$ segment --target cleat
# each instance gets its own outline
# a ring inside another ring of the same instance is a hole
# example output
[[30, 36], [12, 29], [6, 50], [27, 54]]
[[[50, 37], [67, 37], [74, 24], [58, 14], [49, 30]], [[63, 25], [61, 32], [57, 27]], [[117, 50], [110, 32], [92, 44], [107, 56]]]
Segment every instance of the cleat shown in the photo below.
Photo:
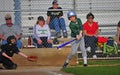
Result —
[[63, 68], [66, 68], [68, 64], [68, 63], [65, 62], [63, 66]]
[[86, 67], [89, 65], [85, 64], [82, 66]]

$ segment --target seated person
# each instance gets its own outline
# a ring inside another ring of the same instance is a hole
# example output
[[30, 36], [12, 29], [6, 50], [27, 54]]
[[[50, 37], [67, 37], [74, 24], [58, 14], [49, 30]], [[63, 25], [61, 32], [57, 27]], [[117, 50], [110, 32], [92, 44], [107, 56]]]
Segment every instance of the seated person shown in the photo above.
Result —
[[[56, 38], [60, 38], [61, 36], [61, 28], [62, 30], [64, 39], [65, 38], [67, 38], [68, 34], [67, 33], [66, 26], [64, 18], [62, 18], [63, 14], [63, 11], [61, 9], [63, 8], [59, 7], [58, 6], [58, 1], [56, 0], [54, 0], [52, 3], [53, 6], [48, 9], [47, 14], [47, 19], [46, 23], [49, 25], [50, 29], [55, 29], [56, 34], [55, 35]], [[55, 10], [58, 9], [57, 11]], [[50, 10], [50, 11], [49, 12], [49, 10]], [[51, 11], [52, 10], [54, 11]], [[58, 10], [59, 10], [59, 11], [58, 12]]]
[[10, 14], [8, 12], [5, 16], [5, 19], [6, 23], [1, 25], [0, 28], [0, 39], [2, 40], [2, 44], [6, 44], [7, 43], [7, 39], [10, 35], [14, 35], [16, 38], [17, 42], [16, 43], [18, 48], [22, 48], [22, 43], [20, 39], [21, 38], [21, 34], [22, 34], [21, 30], [19, 26], [12, 23], [12, 18]]
[[2, 63], [3, 67], [6, 69], [16, 69], [17, 68], [17, 64], [15, 62], [12, 57], [13, 57], [14, 53], [15, 53], [27, 59], [28, 59], [28, 56], [23, 53], [19, 51], [18, 47], [16, 45], [16, 37], [14, 36], [9, 36], [7, 39], [7, 44], [5, 44], [1, 46], [0, 57], [0, 63]]
[[33, 31], [34, 35], [33, 38], [33, 42], [36, 44], [37, 48], [41, 48], [45, 47], [48, 48], [52, 48], [52, 43], [50, 30], [48, 25], [45, 24], [45, 20], [44, 20], [43, 16], [39, 16], [38, 19], [37, 24], [33, 27]]
[[97, 58], [95, 51], [97, 47], [97, 41], [98, 27], [98, 23], [93, 21], [94, 17], [95, 16], [91, 13], [88, 13], [86, 17], [87, 19], [88, 20], [84, 23], [83, 27], [85, 38], [84, 36], [85, 40], [85, 44], [86, 48], [89, 47], [91, 48], [91, 53], [93, 57], [93, 58]]
[[119, 20], [117, 27], [117, 44], [120, 45], [120, 22]]

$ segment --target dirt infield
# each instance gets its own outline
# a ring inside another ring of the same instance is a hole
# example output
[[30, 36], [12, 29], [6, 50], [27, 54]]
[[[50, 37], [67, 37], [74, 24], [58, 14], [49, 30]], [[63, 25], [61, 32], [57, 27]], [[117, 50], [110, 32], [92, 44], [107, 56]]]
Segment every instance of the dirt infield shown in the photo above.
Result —
[[61, 71], [61, 67], [57, 67], [53, 66], [55, 67], [49, 66], [45, 66], [39, 67], [41, 66], [37, 67], [39, 66], [21, 66], [19, 67], [15, 70], [6, 70], [0, 69], [0, 75], [72, 75], [74, 74], [66, 73], [65, 73]]
[[[58, 50], [55, 48], [42, 48], [38, 49], [34, 48], [32, 49], [22, 49], [21, 51], [26, 54], [29, 55], [35, 55], [39, 58], [38, 59], [36, 62], [32, 62], [28, 61], [24, 58], [17, 55], [14, 55], [14, 59], [18, 65], [23, 66], [62, 66], [66, 59], [70, 51], [70, 48], [63, 48], [62, 50]], [[76, 64], [76, 57], [74, 56], [71, 61], [70, 64], [72, 65]]]

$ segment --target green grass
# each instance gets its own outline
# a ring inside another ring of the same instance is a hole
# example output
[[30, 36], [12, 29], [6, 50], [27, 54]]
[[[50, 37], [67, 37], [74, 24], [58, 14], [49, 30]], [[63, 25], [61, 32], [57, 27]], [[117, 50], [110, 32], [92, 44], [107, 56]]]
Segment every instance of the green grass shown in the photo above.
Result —
[[[93, 60], [87, 62], [89, 63], [87, 64], [92, 65], [120, 65], [120, 60], [98, 60], [94, 61], [96, 60], [91, 61]], [[82, 62], [78, 63], [81, 64], [81, 63]]]
[[68, 68], [67, 68], [61, 70], [68, 73], [73, 73], [75, 75], [120, 75], [120, 60], [109, 60], [105, 61], [107, 60], [103, 60], [101, 61], [89, 61], [89, 66], [88, 67], [84, 67], [80, 65], [75, 66], [71, 66]]

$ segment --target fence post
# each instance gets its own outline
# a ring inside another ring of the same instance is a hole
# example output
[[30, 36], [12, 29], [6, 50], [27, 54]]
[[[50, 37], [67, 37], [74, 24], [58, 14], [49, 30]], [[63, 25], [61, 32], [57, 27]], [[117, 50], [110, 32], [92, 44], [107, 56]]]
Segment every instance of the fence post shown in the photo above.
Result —
[[21, 28], [21, 13], [20, 8], [21, 10], [21, 6], [20, 3], [21, 5], [21, 0], [14, 0], [14, 10], [16, 10], [18, 11], [15, 11], [14, 16], [15, 14], [15, 24], [20, 26]]
[[76, 10], [76, 0], [73, 0], [73, 10]]

